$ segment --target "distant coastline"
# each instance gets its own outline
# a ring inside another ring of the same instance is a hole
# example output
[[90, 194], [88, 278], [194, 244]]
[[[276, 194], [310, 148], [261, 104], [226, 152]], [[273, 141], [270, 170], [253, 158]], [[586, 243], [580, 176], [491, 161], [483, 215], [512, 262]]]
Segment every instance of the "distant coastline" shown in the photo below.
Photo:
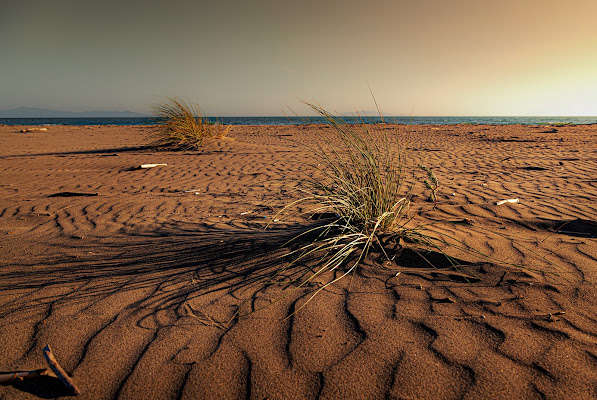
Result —
[[20, 107], [14, 109], [4, 110], [0, 110], [0, 119], [11, 118], [82, 118], [146, 118], [149, 116], [129, 111], [91, 111], [79, 112], [63, 111], [48, 109], [25, 107]]
[[[385, 122], [410, 125], [455, 125], [459, 124], [484, 125], [553, 125], [570, 124], [574, 125], [591, 124], [597, 124], [597, 116], [577, 117], [487, 117], [482, 116], [456, 117], [449, 117], [435, 116], [431, 117], [421, 116], [416, 117], [404, 116], [389, 116], [384, 118]], [[153, 125], [159, 122], [155, 117], [144, 116], [138, 117], [95, 117], [91, 116], [81, 117], [31, 117], [9, 118], [0, 116], [0, 124], [5, 125], [73, 125], [77, 126], [86, 125], [98, 125], [102, 126], [109, 125]], [[291, 125], [326, 124], [325, 120], [320, 117], [219, 117], [209, 118], [213, 122], [232, 125]], [[365, 119], [365, 122], [377, 123], [381, 122], [379, 116]], [[348, 117], [345, 122], [354, 123], [354, 119]]]

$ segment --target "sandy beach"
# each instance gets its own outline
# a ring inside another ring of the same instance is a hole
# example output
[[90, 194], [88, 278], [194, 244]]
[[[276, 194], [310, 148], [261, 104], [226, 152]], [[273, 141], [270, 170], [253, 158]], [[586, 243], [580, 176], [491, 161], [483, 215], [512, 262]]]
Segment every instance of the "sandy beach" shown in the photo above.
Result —
[[[313, 223], [308, 215], [279, 220], [264, 230], [280, 208], [296, 197], [291, 190], [297, 167], [311, 156], [299, 144], [310, 131], [326, 128], [311, 126], [233, 126], [226, 138], [208, 141], [197, 151], [156, 150], [146, 145], [150, 126], [49, 126], [45, 132], [24, 126], [0, 126], [0, 373], [47, 368], [41, 349], [50, 345], [57, 360], [78, 386], [84, 399], [597, 399], [597, 125], [561, 126], [495, 126], [473, 125], [425, 126], [382, 126], [409, 136], [409, 156], [433, 168], [439, 180], [438, 209], [430, 210], [421, 190], [415, 193], [414, 205], [429, 209], [419, 216], [439, 230], [505, 263], [497, 263], [466, 253], [454, 255], [468, 263], [456, 272], [440, 257], [431, 256], [433, 267], [407, 251], [392, 263], [380, 265], [372, 255], [352, 277], [327, 288], [301, 309], [313, 287], [284, 291], [285, 285], [263, 286], [269, 276], [283, 266], [284, 242]], [[71, 395], [52, 373], [42, 377], [0, 386], [0, 399], [54, 398]], [[323, 284], [334, 276], [325, 275], [312, 285]], [[135, 168], [143, 164], [167, 164], [145, 169]], [[506, 199], [518, 199], [518, 203], [495, 204]]]

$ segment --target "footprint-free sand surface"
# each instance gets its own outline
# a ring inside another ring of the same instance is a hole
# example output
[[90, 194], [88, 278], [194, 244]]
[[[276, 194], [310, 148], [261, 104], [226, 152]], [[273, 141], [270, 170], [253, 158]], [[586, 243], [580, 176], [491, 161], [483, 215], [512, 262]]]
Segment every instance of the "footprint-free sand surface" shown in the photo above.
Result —
[[[303, 308], [312, 290], [334, 278], [330, 273], [295, 291], [289, 282], [296, 272], [290, 269], [280, 285], [264, 285], [270, 275], [284, 266], [285, 241], [314, 224], [308, 214], [274, 222], [264, 230], [281, 206], [298, 197], [292, 186], [311, 154], [299, 145], [310, 133], [327, 128], [320, 126], [234, 126], [226, 139], [209, 141], [198, 151], [156, 150], [146, 146], [149, 126], [50, 126], [47, 131], [20, 132], [26, 127], [0, 126], [0, 373], [46, 368], [42, 350], [48, 344], [59, 362], [78, 386], [84, 399], [597, 399], [597, 126], [382, 126], [408, 137], [409, 157], [432, 167], [440, 181], [438, 210], [432, 210], [419, 187], [413, 200], [413, 212], [421, 211], [417, 220], [433, 224], [437, 233], [454, 238], [502, 262], [493, 262], [476, 254], [453, 253], [466, 264], [455, 270], [438, 254], [425, 254], [431, 265], [407, 247], [389, 263], [372, 254], [353, 276], [323, 290]], [[70, 395], [58, 379], [51, 375], [1, 386], [0, 399], [53, 398]], [[166, 165], [145, 169], [134, 168], [149, 163]], [[518, 203], [495, 204], [505, 199], [519, 199]]]

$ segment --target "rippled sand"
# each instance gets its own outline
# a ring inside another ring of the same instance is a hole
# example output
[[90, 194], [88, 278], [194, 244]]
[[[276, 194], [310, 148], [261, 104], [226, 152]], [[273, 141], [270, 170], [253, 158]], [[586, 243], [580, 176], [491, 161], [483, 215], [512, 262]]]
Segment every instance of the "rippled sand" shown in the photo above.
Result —
[[[291, 292], [280, 300], [282, 285], [263, 287], [264, 279], [280, 267], [285, 241], [312, 223], [306, 216], [278, 222], [263, 230], [281, 206], [296, 196], [290, 191], [296, 167], [310, 156], [296, 142], [304, 142], [306, 133], [325, 127], [235, 126], [226, 139], [209, 142], [200, 151], [157, 151], [145, 146], [150, 127], [88, 127], [52, 126], [47, 131], [19, 132], [24, 127], [0, 126], [0, 372], [44, 368], [42, 348], [49, 344], [59, 362], [78, 385], [82, 399], [211, 399], [393, 398], [398, 399], [597, 398], [597, 126], [386, 126], [409, 137], [409, 155], [433, 168], [440, 181], [438, 210], [421, 212], [420, 220], [435, 223], [438, 230], [505, 262], [525, 265], [525, 269], [499, 265], [470, 254], [453, 254], [469, 263], [455, 272], [440, 256], [430, 255], [434, 268], [407, 250], [391, 264], [379, 265], [373, 253], [356, 275], [329, 288], [288, 319], [309, 297], [307, 288]], [[0, 387], [0, 399], [68, 396], [56, 377], [44, 377]], [[430, 209], [419, 189], [414, 208]], [[168, 164], [148, 169], [133, 168], [146, 163]], [[520, 202], [496, 205], [496, 201], [517, 198]], [[329, 273], [313, 284], [323, 284], [333, 278]], [[246, 315], [228, 322], [239, 308]]]

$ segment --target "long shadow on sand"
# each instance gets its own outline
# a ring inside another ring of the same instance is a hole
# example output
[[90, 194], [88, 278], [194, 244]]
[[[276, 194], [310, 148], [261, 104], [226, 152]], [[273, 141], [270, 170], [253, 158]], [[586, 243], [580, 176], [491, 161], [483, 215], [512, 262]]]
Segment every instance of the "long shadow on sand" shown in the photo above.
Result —
[[[114, 294], [141, 289], [153, 288], [153, 294], [130, 306], [158, 310], [175, 308], [192, 298], [216, 292], [232, 295], [247, 288], [264, 286], [278, 273], [286, 260], [280, 257], [291, 249], [285, 243], [314, 226], [312, 225], [256, 230], [227, 229], [197, 224], [193, 225], [165, 227], [158, 232], [122, 235], [68, 248], [69, 253], [76, 252], [76, 256], [63, 256], [65, 247], [54, 247], [57, 255], [6, 266], [0, 272], [0, 291], [15, 291], [22, 294], [0, 304], [0, 317], [19, 311], [69, 303], [91, 303]], [[409, 268], [430, 267], [429, 260], [437, 269], [445, 269], [451, 266], [441, 254], [430, 253], [423, 258], [413, 251], [404, 251], [396, 260], [399, 265]], [[303, 263], [276, 276], [276, 282], [294, 280], [304, 269]], [[297, 240], [293, 247], [301, 245]]]
[[[41, 259], [31, 259], [6, 265], [0, 271], [0, 291], [17, 291], [24, 294], [0, 305], [0, 317], [30, 308], [44, 307], [55, 303], [90, 302], [121, 292], [151, 287], [160, 292], [160, 287], [176, 285], [177, 291], [164, 292], [159, 296], [150, 296], [143, 306], [159, 309], [179, 305], [195, 293], [208, 294], [213, 290], [230, 292], [266, 281], [280, 268], [283, 244], [309, 227], [260, 230], [227, 229], [194, 225], [185, 227], [175, 226], [166, 227], [158, 232], [122, 235], [72, 247], [54, 246], [55, 256], [49, 255]], [[81, 255], [64, 257], [64, 249]], [[32, 295], [36, 301], [27, 300]]]
[[155, 146], [131, 146], [129, 147], [121, 147], [101, 149], [85, 150], [76, 151], [60, 152], [35, 153], [27, 154], [20, 154], [12, 155], [0, 156], [0, 159], [13, 158], [27, 157], [42, 156], [59, 156], [82, 155], [108, 155], [124, 153], [129, 153], [139, 151], [155, 150]]

